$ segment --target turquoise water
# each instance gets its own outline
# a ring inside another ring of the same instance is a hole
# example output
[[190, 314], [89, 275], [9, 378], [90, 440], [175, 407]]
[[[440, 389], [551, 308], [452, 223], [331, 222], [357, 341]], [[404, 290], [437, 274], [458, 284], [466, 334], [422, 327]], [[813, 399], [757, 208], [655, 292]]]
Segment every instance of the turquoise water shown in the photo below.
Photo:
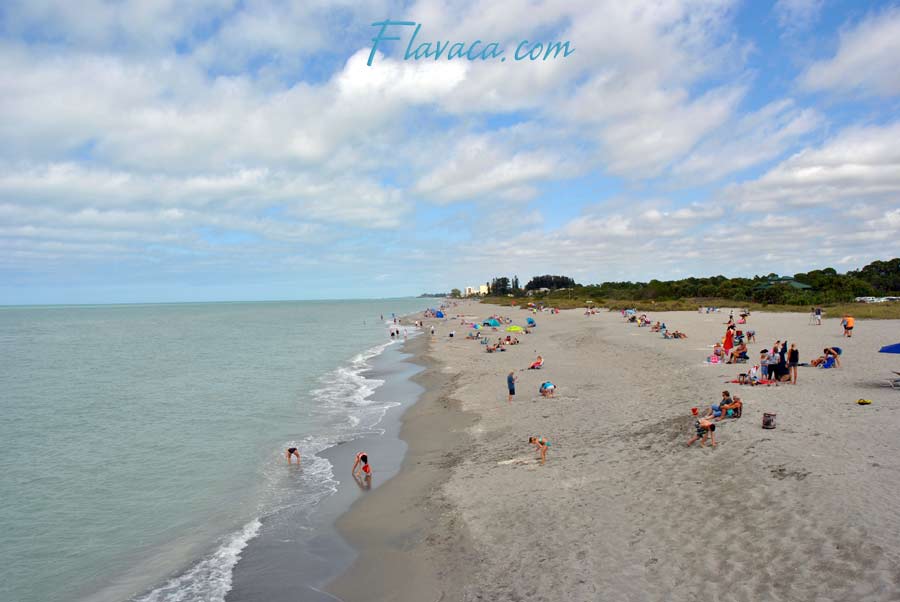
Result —
[[[373, 431], [388, 405], [366, 399], [379, 383], [363, 375], [370, 359], [391, 342], [385, 321], [429, 306], [428, 299], [397, 299], [372, 301], [246, 303], [0, 308], [0, 497], [0, 599], [19, 602], [77, 600], [221, 600], [230, 587], [231, 571], [244, 544], [256, 534], [261, 520], [284, 507], [311, 507], [334, 491], [331, 465], [314, 454], [341, 440]], [[304, 457], [302, 471], [285, 467], [284, 448], [297, 445]]]

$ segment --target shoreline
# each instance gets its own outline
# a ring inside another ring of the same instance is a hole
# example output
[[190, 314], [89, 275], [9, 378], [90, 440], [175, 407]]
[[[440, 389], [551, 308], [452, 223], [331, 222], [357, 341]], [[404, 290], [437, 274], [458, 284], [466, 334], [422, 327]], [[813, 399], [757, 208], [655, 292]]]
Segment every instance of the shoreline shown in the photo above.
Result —
[[459, 529], [461, 522], [438, 491], [447, 474], [462, 461], [470, 440], [466, 431], [478, 418], [462, 410], [460, 402], [450, 396], [458, 376], [448, 375], [431, 352], [435, 342], [427, 332], [431, 323], [439, 324], [439, 320], [426, 320], [422, 336], [406, 344], [404, 351], [414, 354], [411, 360], [424, 368], [412, 379], [424, 389], [419, 398], [402, 416], [400, 436], [408, 445], [399, 473], [383, 487], [359, 499], [337, 521], [338, 531], [359, 554], [353, 564], [326, 586], [325, 590], [345, 602], [394, 599], [421, 601], [458, 599], [462, 589], [447, 587], [448, 583], [462, 584], [465, 571], [438, 570], [436, 560], [441, 554], [468, 555], [471, 549], [467, 534]]
[[[303, 600], [327, 602], [336, 599], [323, 590], [326, 583], [351, 564], [357, 552], [340, 536], [335, 523], [365, 492], [348, 473], [357, 450], [365, 450], [372, 456], [375, 473], [372, 491], [376, 491], [399, 471], [406, 445], [399, 437], [400, 417], [419, 397], [421, 389], [412, 379], [421, 369], [402, 345], [392, 345], [374, 358], [370, 368], [360, 374], [366, 378], [384, 381], [367, 399], [378, 403], [397, 401], [397, 405], [387, 409], [384, 416], [371, 433], [338, 442], [316, 454], [331, 463], [333, 478], [336, 483], [334, 492], [312, 508], [300, 508], [278, 513], [263, 519], [260, 534], [249, 542], [233, 572], [233, 585], [224, 599], [228, 602], [247, 602], [264, 599], [268, 602], [293, 602], [299, 595]], [[408, 343], [424, 337], [417, 335], [410, 338]]]
[[[900, 595], [900, 522], [889, 501], [900, 494], [900, 410], [895, 391], [877, 386], [894, 363], [876, 350], [898, 329], [862, 320], [852, 339], [841, 339], [836, 319], [815, 328], [793, 314], [754, 314], [748, 326], [758, 333], [752, 352], [785, 338], [800, 345], [802, 362], [828, 344], [846, 349], [841, 370], [801, 368], [798, 386], [746, 387], [729, 382], [743, 369], [741, 365], [709, 365], [703, 361], [724, 329], [727, 313], [660, 312], [651, 316], [689, 334], [689, 340], [673, 341], [626, 323], [614, 312], [587, 317], [576, 311], [538, 315], [539, 328], [502, 354], [485, 355], [478, 343], [445, 336], [450, 328], [465, 333], [456, 319], [436, 323], [437, 334], [415, 359], [427, 367], [417, 377], [426, 390], [404, 416], [401, 437], [410, 443], [400, 473], [386, 486], [358, 501], [337, 523], [342, 534], [360, 553], [353, 565], [326, 588], [345, 602], [367, 601], [616, 599], [621, 600], [765, 599], [782, 600], [894, 599]], [[744, 417], [720, 423], [717, 449], [684, 446], [692, 432], [690, 407], [708, 407], [724, 388], [744, 396]], [[447, 315], [500, 313], [524, 322], [524, 311], [497, 306], [461, 304]], [[548, 436], [554, 443], [545, 466], [539, 465], [524, 440], [530, 434]], [[520, 375], [519, 394], [509, 408], [502, 379], [511, 367]], [[547, 377], [561, 386], [555, 399], [541, 399], [532, 388]], [[759, 429], [763, 411], [778, 412], [778, 429], [767, 432]], [[521, 370], [540, 352], [548, 361], [539, 373]], [[857, 406], [858, 396], [874, 399], [872, 406]]]

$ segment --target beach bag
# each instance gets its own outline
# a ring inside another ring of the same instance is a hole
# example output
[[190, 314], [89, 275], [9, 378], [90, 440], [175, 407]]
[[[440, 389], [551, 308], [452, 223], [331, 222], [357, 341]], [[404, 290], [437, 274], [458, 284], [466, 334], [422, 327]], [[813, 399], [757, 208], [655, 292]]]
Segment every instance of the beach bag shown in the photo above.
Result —
[[762, 429], [776, 429], [776, 414], [772, 413], [764, 413], [762, 420]]

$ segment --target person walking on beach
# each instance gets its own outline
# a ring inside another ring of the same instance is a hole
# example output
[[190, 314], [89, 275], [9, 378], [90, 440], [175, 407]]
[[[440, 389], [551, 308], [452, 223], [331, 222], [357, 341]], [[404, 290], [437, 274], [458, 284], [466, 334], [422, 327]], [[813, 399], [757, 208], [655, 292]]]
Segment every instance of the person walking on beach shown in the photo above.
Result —
[[517, 377], [513, 371], [510, 371], [507, 377], [508, 393], [508, 402], [511, 403], [515, 394], [515, 384], [517, 381]]
[[368, 462], [368, 455], [364, 452], [359, 452], [356, 456], [352, 471], [353, 477], [358, 477], [362, 476], [366, 479], [370, 479], [372, 475], [371, 467]]
[[815, 321], [816, 325], [822, 325], [822, 308], [817, 306], [814, 311], [815, 311]]
[[289, 464], [293, 463], [292, 462], [292, 457], [296, 457], [298, 461], [298, 465], [300, 464], [301, 458], [298, 448], [294, 447], [289, 447], [286, 451], [286, 458]]
[[854, 318], [848, 315], [845, 315], [842, 320], [842, 325], [844, 329], [843, 336], [848, 337], [848, 338], [852, 337], [852, 333], [854, 326]]
[[795, 344], [791, 343], [788, 355], [788, 365], [790, 372], [791, 380], [791, 384], [797, 385], [799, 358], [799, 351]]

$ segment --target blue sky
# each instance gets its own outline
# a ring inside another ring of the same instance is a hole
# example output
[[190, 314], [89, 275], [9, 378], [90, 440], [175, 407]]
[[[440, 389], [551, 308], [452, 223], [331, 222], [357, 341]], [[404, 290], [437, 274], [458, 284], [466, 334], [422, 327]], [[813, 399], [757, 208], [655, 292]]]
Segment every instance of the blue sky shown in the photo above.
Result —
[[[829, 265], [843, 271], [900, 254], [900, 3], [817, 0], [737, 1], [730, 0], [441, 2], [220, 0], [24, 1], [0, 5], [0, 137], [0, 304], [328, 298], [403, 295], [462, 288], [502, 275], [567, 274], [582, 282], [797, 272]], [[376, 30], [370, 24], [388, 18], [421, 23], [418, 41], [497, 41], [509, 61], [403, 60], [408, 31], [397, 29], [403, 40], [381, 45], [371, 67], [366, 64]], [[566, 58], [536, 62], [511, 60], [515, 46], [523, 41], [568, 41], [576, 51]]]

